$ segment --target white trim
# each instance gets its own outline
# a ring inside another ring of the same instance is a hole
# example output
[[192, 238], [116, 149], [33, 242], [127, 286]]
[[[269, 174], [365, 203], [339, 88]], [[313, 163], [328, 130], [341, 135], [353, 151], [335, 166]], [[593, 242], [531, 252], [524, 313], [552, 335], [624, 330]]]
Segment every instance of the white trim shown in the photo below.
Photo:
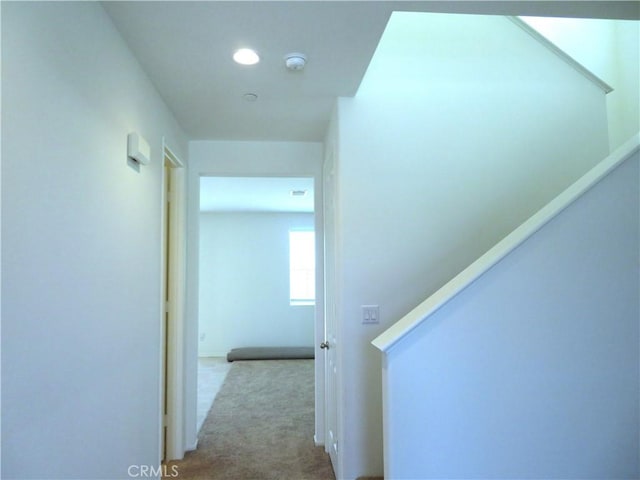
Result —
[[524, 31], [574, 69], [597, 86], [607, 94], [612, 92], [613, 88], [600, 78], [564, 51], [527, 23], [518, 17], [512, 16], [505, 17]]
[[632, 155], [640, 148], [640, 133], [630, 139], [530, 218], [431, 296], [400, 320], [372, 341], [373, 345], [382, 351], [386, 352], [425, 320], [526, 240], [591, 188], [610, 172]]
[[194, 451], [197, 449], [198, 443], [198, 439], [196, 438], [194, 442], [186, 446], [186, 451]]
[[325, 445], [325, 381], [325, 358], [324, 351], [319, 346], [325, 338], [325, 275], [324, 267], [325, 263], [324, 240], [325, 232], [324, 209], [324, 186], [322, 170], [314, 178], [314, 221], [316, 261], [316, 296], [314, 304], [315, 312], [314, 347], [315, 354], [314, 371], [315, 394], [314, 405], [314, 442], [316, 446]]
[[172, 164], [174, 168], [184, 168], [184, 164], [174, 153], [166, 144], [164, 141], [164, 136], [163, 138], [163, 150], [165, 155], [169, 160]]
[[159, 345], [158, 370], [159, 374], [158, 391], [158, 460], [158, 466], [162, 462], [166, 448], [164, 436], [164, 431], [167, 421], [164, 408], [165, 382], [164, 362], [165, 348], [165, 335], [166, 337], [164, 318], [166, 308], [165, 304], [164, 279], [166, 253], [165, 249], [166, 245], [165, 236], [165, 196], [164, 155], [164, 146], [165, 140], [163, 136], [162, 141], [162, 151], [160, 165], [161, 172], [160, 177], [160, 228], [158, 233], [160, 240], [160, 250], [159, 265], [161, 274], [159, 280], [159, 301], [160, 305], [159, 312], [160, 316], [159, 321]]
[[226, 357], [228, 353], [228, 351], [223, 352], [201, 351], [199, 349], [198, 354], [198, 359], [203, 358], [222, 358], [226, 359]]
[[[169, 298], [174, 300], [167, 305], [172, 330], [167, 343], [167, 428], [166, 460], [182, 459], [185, 451], [184, 438], [184, 417], [183, 413], [184, 395], [183, 373], [184, 369], [184, 329], [185, 309], [186, 261], [186, 178], [184, 164], [171, 150], [166, 144], [163, 137], [163, 174], [163, 185], [165, 181], [164, 164], [166, 158], [171, 165], [170, 171], [172, 191], [169, 207], [173, 224], [169, 233], [171, 250], [169, 270], [172, 273], [169, 280]], [[163, 212], [162, 226], [163, 236], [165, 227], [165, 202], [163, 186]], [[163, 238], [163, 255], [166, 255], [165, 239]], [[162, 303], [164, 312], [164, 297]]]

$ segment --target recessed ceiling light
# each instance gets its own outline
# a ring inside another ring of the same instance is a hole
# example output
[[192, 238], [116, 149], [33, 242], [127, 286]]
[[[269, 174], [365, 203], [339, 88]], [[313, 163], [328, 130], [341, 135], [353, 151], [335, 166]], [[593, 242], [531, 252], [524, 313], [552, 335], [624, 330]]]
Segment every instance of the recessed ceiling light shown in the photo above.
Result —
[[252, 65], [257, 64], [260, 60], [259, 56], [253, 49], [243, 48], [238, 50], [233, 54], [233, 58], [235, 62], [244, 65]]
[[255, 102], [258, 98], [257, 94], [253, 93], [246, 93], [243, 95], [243, 99], [249, 102]]

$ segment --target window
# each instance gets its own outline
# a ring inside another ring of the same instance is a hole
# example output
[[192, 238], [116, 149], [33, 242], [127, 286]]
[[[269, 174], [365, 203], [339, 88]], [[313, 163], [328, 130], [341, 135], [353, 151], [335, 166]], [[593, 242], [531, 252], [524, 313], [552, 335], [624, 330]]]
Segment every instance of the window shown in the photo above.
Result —
[[315, 305], [315, 235], [314, 231], [304, 230], [291, 230], [289, 233], [290, 257], [290, 305]]

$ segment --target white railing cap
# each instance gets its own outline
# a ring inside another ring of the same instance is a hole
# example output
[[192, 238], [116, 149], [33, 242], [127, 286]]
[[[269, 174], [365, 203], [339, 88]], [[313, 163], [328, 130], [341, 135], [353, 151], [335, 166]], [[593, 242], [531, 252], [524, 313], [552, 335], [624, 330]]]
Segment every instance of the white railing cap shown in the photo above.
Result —
[[607, 83], [581, 63], [575, 59], [561, 48], [551, 41], [537, 30], [518, 17], [509, 16], [505, 17], [531, 36], [537, 41], [575, 70], [593, 83], [606, 94], [611, 93], [614, 89]]

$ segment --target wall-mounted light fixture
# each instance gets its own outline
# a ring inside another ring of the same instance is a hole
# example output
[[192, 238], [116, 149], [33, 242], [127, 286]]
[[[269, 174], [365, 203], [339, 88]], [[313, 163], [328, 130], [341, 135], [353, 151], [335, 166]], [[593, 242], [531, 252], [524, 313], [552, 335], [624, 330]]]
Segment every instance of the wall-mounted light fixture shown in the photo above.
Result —
[[128, 135], [128, 146], [127, 153], [129, 157], [140, 164], [145, 165], [150, 164], [150, 149], [149, 145], [144, 138], [140, 136], [137, 132], [133, 132]]

